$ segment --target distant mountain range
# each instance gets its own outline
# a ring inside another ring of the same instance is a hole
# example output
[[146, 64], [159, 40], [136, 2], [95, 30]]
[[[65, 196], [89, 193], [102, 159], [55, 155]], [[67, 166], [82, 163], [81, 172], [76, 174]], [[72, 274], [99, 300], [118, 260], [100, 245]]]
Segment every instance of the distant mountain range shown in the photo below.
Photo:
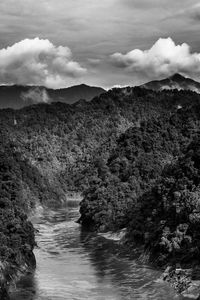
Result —
[[81, 99], [88, 101], [92, 100], [95, 97], [105, 92], [104, 88], [97, 87], [93, 87], [83, 84], [74, 86], [67, 88], [52, 90], [54, 89], [48, 89], [44, 87], [40, 86], [22, 86], [18, 85], [8, 86], [0, 86], [0, 108], [14, 108], [16, 109], [36, 103], [45, 102], [43, 103], [54, 102], [62, 102], [70, 104], [74, 103]]
[[[140, 249], [148, 250], [150, 260], [161, 267], [178, 263], [197, 267], [197, 273], [200, 267], [200, 240], [199, 235], [200, 219], [196, 212], [199, 212], [200, 170], [200, 94], [189, 91], [164, 90], [159, 92], [142, 87], [113, 88], [90, 101], [81, 99], [72, 105], [56, 101], [70, 102], [83, 97], [83, 86], [72, 88], [77, 98], [72, 98], [71, 89], [49, 90], [42, 87], [0, 87], [1, 96], [5, 106], [44, 101], [18, 110], [10, 109], [0, 110], [0, 222], [1, 229], [0, 238], [0, 260], [3, 266], [0, 278], [0, 299], [3, 284], [8, 282], [7, 274], [11, 274], [13, 279], [18, 270], [24, 272], [34, 259], [32, 251], [35, 244], [33, 227], [25, 218], [28, 209], [32, 210], [37, 205], [59, 205], [66, 202], [66, 192], [83, 192], [84, 198], [80, 205], [80, 223], [100, 232], [111, 231], [127, 228], [127, 234], [126, 247], [132, 251], [132, 245], [138, 245]], [[163, 81], [181, 83], [192, 81], [176, 75], [173, 79]], [[163, 89], [164, 85], [161, 82], [157, 89]], [[151, 84], [151, 88], [156, 89], [156, 84]]]
[[177, 73], [170, 77], [162, 80], [158, 80], [149, 82], [141, 86], [147, 89], [151, 89], [156, 91], [169, 90], [175, 89], [180, 90], [191, 90], [197, 93], [200, 93], [200, 83], [190, 78], [187, 78]]
[[[68, 88], [58, 89], [50, 89], [40, 86], [22, 86], [18, 85], [8, 86], [0, 86], [0, 108], [12, 108], [16, 109], [36, 103], [40, 103], [61, 102], [65, 103], [70, 104], [83, 100], [90, 101], [95, 97], [101, 94], [106, 92], [103, 88], [99, 87], [94, 87], [83, 84], [74, 86]], [[200, 94], [200, 83], [190, 78], [186, 78], [180, 74], [176, 74], [166, 79], [152, 81], [145, 84], [141, 85], [142, 88], [149, 89], [156, 91], [169, 90], [175, 89], [180, 90], [191, 90], [195, 92]]]

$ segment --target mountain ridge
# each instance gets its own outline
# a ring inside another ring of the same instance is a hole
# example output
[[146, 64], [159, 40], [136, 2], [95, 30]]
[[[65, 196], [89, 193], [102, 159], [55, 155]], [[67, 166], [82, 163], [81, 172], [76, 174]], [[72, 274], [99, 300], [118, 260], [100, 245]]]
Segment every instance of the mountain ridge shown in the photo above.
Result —
[[[141, 198], [144, 193], [150, 192], [161, 176], [166, 165], [171, 165], [184, 154], [184, 150], [195, 138], [200, 127], [200, 95], [189, 91], [180, 91], [174, 90], [157, 92], [139, 87], [128, 87], [124, 89], [116, 88], [100, 95], [89, 102], [81, 100], [72, 105], [60, 102], [40, 103], [17, 110], [12, 109], [0, 110], [0, 176], [2, 180], [0, 199], [0, 212], [4, 216], [0, 241], [0, 258], [4, 265], [15, 266], [22, 266], [31, 255], [34, 245], [34, 228], [23, 218], [39, 203], [43, 205], [58, 205], [65, 202], [67, 192], [83, 192], [84, 199], [81, 204], [81, 222], [83, 226], [91, 225], [93, 229], [101, 231], [120, 229], [127, 226], [132, 238], [143, 238], [143, 232], [136, 227], [144, 223], [137, 219], [138, 225], [129, 221], [136, 219], [135, 215], [141, 216], [139, 208], [135, 211], [135, 200], [144, 205], [146, 214], [152, 216], [146, 205], [146, 198]], [[13, 238], [19, 240], [15, 248], [12, 243]], [[147, 227], [148, 231], [152, 237], [153, 228]], [[25, 244], [29, 245], [26, 252], [22, 252]], [[11, 235], [15, 227], [15, 223], [19, 229]], [[171, 224], [171, 213], [167, 222]], [[173, 203], [169, 194], [168, 202]], [[4, 284], [0, 279], [0, 288]], [[162, 182], [163, 190], [166, 182]], [[153, 236], [161, 238], [161, 234]], [[179, 104], [182, 109], [176, 109]], [[137, 232], [142, 233], [139, 237]], [[163, 254], [159, 249], [158, 253]]]
[[182, 75], [178, 73], [175, 73], [175, 74], [169, 77], [159, 80], [154, 80], [146, 83], [140, 86], [146, 89], [151, 89], [155, 91], [170, 90], [174, 89], [181, 90], [190, 90], [199, 94], [200, 92], [200, 82], [196, 81], [193, 79], [189, 77], [185, 77]]
[[85, 84], [81, 84], [66, 88], [56, 89], [49, 89], [45, 87], [41, 86], [32, 86], [14, 85], [8, 86], [4, 85], [0, 86], [0, 108], [12, 108], [17, 109], [37, 103], [63, 102], [66, 103], [71, 104], [83, 99], [87, 101], [91, 101], [94, 97], [106, 92], [103, 88], [99, 87], [91, 86]]
[[[82, 84], [72, 86], [64, 88], [56, 89], [52, 89], [41, 86], [8, 85], [10, 86], [4, 85], [0, 86], [0, 109], [10, 108], [19, 109], [34, 104], [43, 103], [62, 102], [68, 104], [73, 104], [81, 100], [90, 101], [94, 98], [102, 94], [108, 92], [101, 87], [95, 86], [90, 86], [86, 84], [82, 83]], [[195, 92], [200, 94], [200, 82], [198, 82], [189, 77], [185, 77], [179, 73], [175, 73], [175, 74], [169, 77], [159, 80], [154, 80], [146, 83], [139, 86], [138, 87], [155, 91], [170, 90], [186, 90]], [[119, 88], [122, 90], [127, 90], [128, 86], [124, 88]]]

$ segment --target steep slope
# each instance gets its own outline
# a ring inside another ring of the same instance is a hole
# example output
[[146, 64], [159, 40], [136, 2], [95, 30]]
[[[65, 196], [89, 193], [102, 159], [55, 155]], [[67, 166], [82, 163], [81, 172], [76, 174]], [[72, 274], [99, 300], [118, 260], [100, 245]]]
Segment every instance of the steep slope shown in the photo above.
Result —
[[131, 128], [121, 135], [117, 141], [117, 145], [110, 155], [109, 158], [96, 165], [97, 171], [89, 185], [91, 187], [84, 192], [84, 199], [81, 204], [81, 215], [80, 222], [84, 225], [92, 227], [97, 230], [102, 231], [120, 229], [129, 225], [131, 218], [131, 212], [136, 210], [134, 209], [141, 196], [146, 193], [156, 184], [162, 173], [165, 166], [174, 162], [177, 158], [183, 154], [186, 148], [196, 135], [199, 130], [200, 118], [199, 110], [200, 104], [189, 109], [177, 110], [176, 112], [154, 117], [149, 120], [141, 121], [140, 126]]
[[190, 90], [195, 92], [200, 93], [200, 83], [190, 78], [186, 78], [183, 76], [179, 74], [176, 74], [168, 78], [162, 80], [152, 81], [147, 83], [141, 86], [147, 89], [151, 89], [156, 91], [169, 90], [173, 89], [182, 90]]
[[11, 110], [4, 110], [0, 111], [0, 122], [1, 130], [6, 132], [7, 138], [14, 143], [17, 150], [35, 167], [36, 167], [41, 175], [48, 179], [51, 184], [55, 183], [54, 190], [61, 194], [60, 186], [60, 180], [63, 181], [63, 187], [70, 189], [75, 188], [83, 184], [88, 185], [87, 177], [81, 172], [90, 172], [89, 168], [93, 162], [94, 158], [102, 157], [106, 159], [112, 149], [116, 144], [116, 139], [130, 127], [140, 127], [142, 122], [150, 119], [177, 113], [177, 108], [180, 104], [183, 108], [199, 102], [200, 95], [190, 92], [185, 92], [169, 91], [158, 93], [151, 91], [138, 88], [127, 88], [125, 89], [114, 89], [94, 99], [90, 102], [80, 101], [72, 105], [68, 105], [63, 103], [41, 104], [30, 106], [17, 111]]
[[83, 84], [75, 86], [73, 86], [68, 88], [57, 90], [48, 90], [48, 93], [50, 97], [54, 102], [58, 102], [58, 101], [70, 104], [74, 103], [81, 99], [88, 101], [92, 100], [95, 97], [100, 95], [101, 94], [107, 92], [102, 88], [98, 87], [94, 87]]
[[199, 200], [200, 182], [199, 161], [200, 145], [199, 141], [200, 135], [200, 104], [195, 104], [167, 115], [141, 122], [139, 127], [132, 127], [119, 137], [117, 145], [107, 160], [99, 160], [95, 165], [96, 171], [90, 181], [89, 188], [84, 191], [84, 198], [80, 207], [81, 216], [78, 222], [99, 232], [114, 231], [126, 228], [128, 232], [123, 240], [134, 255], [141, 255], [142, 261], [149, 262], [162, 268], [167, 267], [162, 277], [171, 283], [178, 293], [184, 293], [196, 299], [199, 297], [199, 280], [199, 276], [200, 261], [199, 257], [200, 249], [200, 238], [199, 234], [200, 222], [200, 207]]
[[89, 101], [100, 94], [105, 92], [105, 90], [101, 88], [97, 87], [92, 87], [82, 84], [83, 85], [73, 86], [73, 87], [54, 90], [52, 89], [48, 89], [44, 87], [37, 86], [33, 87], [27, 86], [19, 86], [15, 85], [11, 86], [0, 86], [0, 108], [11, 108], [18, 109], [23, 107], [28, 106], [34, 103], [40, 103], [58, 102], [58, 101], [66, 103], [73, 103], [81, 99], [86, 99], [84, 100]]
[[22, 156], [28, 160], [29, 164], [35, 167], [43, 178], [47, 181], [46, 186], [52, 186], [52, 189], [46, 198], [64, 200], [66, 191], [71, 190], [83, 189], [89, 185], [89, 179], [93, 173], [93, 167], [95, 159], [99, 157], [106, 159], [113, 148], [115, 147], [117, 138], [130, 127], [140, 127], [142, 121], [167, 115], [177, 111], [177, 105], [186, 106], [191, 105], [191, 101], [199, 103], [199, 95], [191, 92], [185, 92], [169, 91], [158, 94], [158, 93], [138, 88], [126, 88], [126, 90], [122, 89], [115, 89], [94, 99], [90, 102], [81, 101], [72, 105], [68, 105], [63, 103], [41, 104], [30, 106], [17, 111], [11, 110], [4, 110], [0, 111], [0, 122], [1, 130], [7, 135], [7, 139], [14, 143], [16, 149]]
[[[21, 212], [26, 213], [38, 202], [46, 205], [55, 204], [65, 201], [67, 191], [84, 191], [85, 198], [81, 205], [81, 221], [83, 225], [92, 225], [93, 228], [101, 231], [129, 226], [131, 217], [135, 204], [140, 198], [144, 192], [149, 191], [162, 174], [165, 165], [177, 159], [195, 136], [199, 128], [200, 95], [190, 91], [167, 91], [157, 92], [141, 88], [129, 88], [113, 89], [95, 98], [89, 102], [81, 100], [71, 105], [63, 103], [40, 104], [34, 105], [18, 110], [8, 109], [0, 110], [0, 140], [2, 155], [5, 159], [10, 176], [2, 177], [1, 181], [2, 187], [6, 186], [5, 181], [14, 182], [17, 193], [8, 196], [8, 204], [3, 202], [5, 216], [2, 239], [6, 237], [10, 251], [14, 247], [8, 237], [7, 227], [11, 219], [15, 219], [10, 211], [16, 211], [17, 222], [24, 228], [19, 233], [19, 247], [16, 251], [22, 259], [17, 262], [22, 266], [26, 262], [26, 257], [31, 256], [34, 243], [34, 237], [33, 232], [28, 223], [21, 221]], [[6, 263], [10, 266], [17, 263], [12, 255], [13, 262], [6, 258]], [[0, 259], [4, 260], [4, 253], [0, 246]], [[23, 255], [23, 248], [30, 249]], [[4, 175], [4, 166], [0, 169]], [[28, 231], [31, 239], [27, 237]], [[179, 105], [183, 109], [178, 109]]]
[[150, 259], [155, 260], [156, 257], [156, 263], [162, 265], [170, 262], [175, 263], [179, 263], [183, 266], [192, 267], [199, 265], [200, 263], [199, 255], [200, 251], [200, 237], [199, 233], [200, 223], [199, 203], [200, 181], [200, 151], [199, 134], [188, 146], [181, 157], [173, 164], [166, 166], [157, 182], [148, 193], [144, 193], [140, 199], [140, 205], [137, 205], [136, 209], [132, 210], [131, 219], [129, 226], [129, 238], [135, 243], [142, 243], [150, 252]]
[[4, 143], [4, 147], [2, 147], [3, 138], [1, 134], [0, 139], [1, 143], [0, 152], [0, 299], [7, 299], [7, 289], [10, 282], [14, 282], [21, 274], [32, 271], [35, 267], [35, 259], [32, 251], [35, 245], [34, 232], [33, 226], [27, 219], [27, 214], [30, 203], [30, 199], [27, 199], [29, 195], [23, 195], [23, 187], [22, 182], [30, 170], [27, 170], [27, 165], [21, 158], [20, 154], [13, 150], [12, 146]]
[[80, 210], [81, 214], [80, 223], [97, 231], [104, 232], [109, 230], [114, 231], [126, 228], [128, 233], [125, 238], [126, 246], [130, 248], [134, 254], [142, 254], [141, 258], [163, 268], [168, 266], [163, 277], [171, 283], [180, 294], [190, 287], [189, 294], [195, 286], [197, 290], [198, 281], [194, 284], [192, 280], [199, 280], [200, 256], [200, 240], [199, 231], [200, 225], [199, 200], [200, 182], [199, 161], [200, 145], [199, 141], [200, 133], [200, 103], [192, 103], [190, 107], [187, 106], [164, 116], [158, 116], [142, 122], [140, 126], [130, 128], [120, 136], [115, 147], [107, 160], [101, 160], [96, 163], [96, 171], [89, 185], [89, 189], [85, 190]]

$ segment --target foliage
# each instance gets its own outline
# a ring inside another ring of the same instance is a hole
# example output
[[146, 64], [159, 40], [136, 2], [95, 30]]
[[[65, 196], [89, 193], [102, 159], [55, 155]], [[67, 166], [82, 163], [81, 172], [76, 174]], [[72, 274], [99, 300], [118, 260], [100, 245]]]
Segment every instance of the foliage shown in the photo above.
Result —
[[[0, 197], [0, 243], [0, 256], [2, 260], [18, 263], [22, 257], [28, 257], [34, 245], [34, 235], [32, 226], [27, 220], [26, 213], [34, 206], [37, 201], [44, 203], [58, 203], [65, 200], [66, 191], [84, 191], [84, 199], [81, 205], [81, 223], [102, 231], [129, 227], [135, 241], [143, 241], [145, 233], [143, 228], [146, 221], [141, 213], [141, 208], [151, 194], [151, 209], [162, 204], [156, 203], [152, 193], [157, 193], [153, 190], [161, 180], [166, 165], [174, 164], [184, 153], [189, 145], [196, 136], [199, 129], [200, 111], [199, 107], [200, 95], [189, 91], [170, 91], [156, 92], [139, 88], [114, 89], [95, 98], [90, 102], [80, 101], [72, 105], [62, 103], [42, 104], [35, 105], [18, 110], [9, 109], [0, 111], [0, 182], [1, 186]], [[170, 234], [176, 231], [168, 225], [170, 232], [165, 231], [162, 247], [171, 249], [172, 240]], [[190, 235], [179, 226], [188, 222], [175, 224], [179, 231], [184, 231], [180, 239], [187, 240]], [[191, 214], [191, 222], [198, 222], [198, 214]], [[191, 188], [187, 193], [194, 193]], [[147, 218], [149, 217], [147, 208]]]
[[199, 115], [195, 109], [188, 112], [188, 109], [163, 116], [159, 116], [146, 121], [141, 121], [140, 126], [130, 128], [118, 138], [116, 147], [111, 153], [107, 160], [102, 160], [101, 164], [96, 165], [96, 171], [90, 181], [90, 188], [85, 190], [84, 195], [84, 199], [81, 205], [81, 215], [80, 222], [84, 225], [91, 225], [97, 229], [102, 230], [120, 229], [127, 226], [131, 220], [131, 211], [137, 211], [137, 203], [140, 203], [140, 198], [143, 194], [148, 193], [158, 182], [166, 165], [173, 164], [183, 153], [189, 144], [197, 134], [198, 127], [197, 122]]
[[11, 264], [15, 266], [19, 266], [25, 262], [30, 266], [34, 266], [32, 251], [35, 244], [34, 235], [34, 230], [32, 224], [27, 219], [26, 213], [28, 208], [28, 204], [22, 196], [22, 187], [21, 182], [24, 175], [23, 168], [25, 166], [19, 164], [19, 157], [10, 151], [10, 148], [4, 145], [4, 149], [0, 148], [0, 259], [1, 263], [9, 262]]

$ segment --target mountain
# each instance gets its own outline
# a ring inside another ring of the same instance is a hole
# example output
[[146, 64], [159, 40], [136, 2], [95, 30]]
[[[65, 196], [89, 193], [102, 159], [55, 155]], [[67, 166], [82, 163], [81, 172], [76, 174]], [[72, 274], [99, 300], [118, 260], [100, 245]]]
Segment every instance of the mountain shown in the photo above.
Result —
[[60, 102], [44, 103], [34, 104], [19, 110], [9, 109], [0, 110], [0, 139], [2, 135], [2, 147], [5, 148], [5, 143], [10, 141], [22, 156], [28, 159], [29, 163], [34, 166], [54, 190], [54, 196], [48, 197], [52, 199], [58, 198], [56, 194], [63, 195], [64, 191], [83, 187], [81, 185], [88, 185], [87, 174], [83, 173], [86, 169], [89, 175], [94, 174], [87, 169], [95, 159], [99, 157], [107, 158], [111, 150], [116, 144], [116, 139], [130, 127], [140, 127], [141, 122], [154, 118], [163, 117], [168, 114], [172, 113], [177, 114], [177, 106], [180, 105], [183, 109], [191, 104], [191, 98], [193, 104], [200, 103], [200, 94], [192, 94], [188, 91], [164, 91], [158, 94], [154, 91], [135, 87], [128, 87], [125, 89], [114, 89], [100, 95], [89, 102], [80, 100], [73, 104], [68, 104]]
[[182, 90], [189, 90], [193, 91], [197, 93], [200, 93], [200, 83], [190, 78], [187, 78], [177, 73], [170, 77], [162, 80], [158, 80], [149, 82], [141, 86], [147, 89], [151, 89], [156, 91], [169, 90], [173, 89]]
[[[7, 285], [7, 266], [13, 270], [10, 274], [14, 276], [19, 268], [27, 270], [28, 262], [32, 262], [29, 267], [34, 267], [34, 258], [32, 254], [34, 246], [34, 230], [26, 215], [38, 204], [45, 205], [64, 203], [67, 192], [82, 192], [84, 197], [80, 207], [81, 217], [79, 221], [83, 225], [90, 225], [93, 229], [101, 231], [121, 229], [127, 227], [130, 241], [144, 246], [159, 257], [160, 263], [165, 262], [172, 258], [179, 263], [181, 258], [185, 263], [184, 254], [189, 254], [189, 264], [195, 254], [196, 264], [200, 265], [199, 255], [200, 251], [200, 242], [197, 243], [200, 225], [200, 217], [194, 213], [199, 210], [198, 204], [200, 185], [199, 159], [200, 147], [194, 142], [200, 131], [200, 94], [189, 91], [164, 90], [159, 93], [155, 91], [138, 87], [115, 88], [89, 101], [80, 100], [70, 105], [60, 102], [44, 103], [48, 101], [49, 91], [41, 87], [33, 89], [43, 98], [43, 103], [35, 104], [18, 110], [10, 109], [0, 109], [0, 260], [5, 268], [4, 277], [0, 277], [0, 288]], [[30, 87], [4, 87], [4, 95], [11, 90], [14, 98], [16, 92], [30, 98], [34, 96]], [[186, 234], [183, 224], [193, 231]], [[174, 203], [177, 207], [176, 223], [173, 222], [176, 211]], [[192, 208], [188, 207], [191, 200]], [[176, 109], [179, 104], [182, 109]], [[164, 168], [171, 168], [167, 172]], [[141, 214], [144, 209], [145, 215]], [[173, 176], [174, 171], [177, 175]]]
[[107, 92], [102, 88], [98, 87], [94, 87], [83, 84], [75, 86], [73, 86], [68, 88], [53, 90], [47, 90], [51, 99], [55, 102], [59, 102], [70, 103], [68, 104], [74, 103], [81, 99], [83, 99], [87, 101], [91, 101], [94, 97], [98, 96], [101, 94]]
[[82, 84], [80, 85], [74, 86], [67, 88], [52, 90], [54, 89], [48, 89], [44, 87], [40, 86], [22, 86], [18, 85], [8, 86], [0, 86], [0, 108], [11, 108], [18, 109], [32, 104], [41, 102], [45, 103], [54, 102], [62, 102], [71, 104], [81, 99], [88, 101], [92, 100], [95, 96], [99, 96], [101, 94], [105, 92], [105, 90], [99, 87], [93, 87]]

